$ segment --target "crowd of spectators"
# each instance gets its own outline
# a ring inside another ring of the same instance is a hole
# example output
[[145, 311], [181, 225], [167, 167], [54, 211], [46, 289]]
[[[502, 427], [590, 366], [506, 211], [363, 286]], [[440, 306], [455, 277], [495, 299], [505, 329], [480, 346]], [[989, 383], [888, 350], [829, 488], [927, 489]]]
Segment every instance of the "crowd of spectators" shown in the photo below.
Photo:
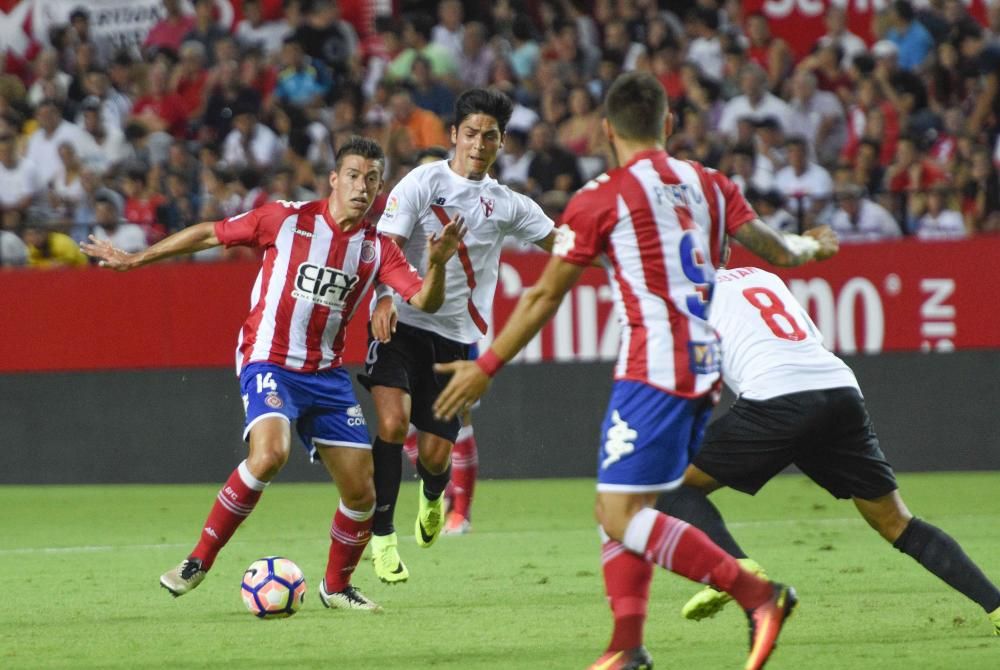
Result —
[[[214, 0], [195, 0], [189, 17], [178, 0], [163, 0], [164, 13], [141, 46], [116, 51], [92, 36], [89, 13], [82, 6], [51, 32], [49, 43], [22, 74], [0, 73], [0, 265], [86, 265], [76, 243], [92, 234], [134, 251], [198, 221], [221, 219], [275, 199], [304, 200], [325, 196], [336, 145], [355, 132], [377, 138], [387, 150], [387, 191], [414, 165], [418, 151], [447, 146], [455, 94], [469, 86], [494, 86], [516, 101], [496, 176], [514, 189], [531, 195], [556, 218], [571, 193], [610, 164], [600, 127], [600, 103], [608, 86], [623, 70], [649, 70], [663, 83], [676, 123], [667, 148], [676, 157], [698, 160], [731, 175], [766, 222], [782, 231], [829, 223], [846, 242], [903, 237], [950, 238], [1000, 230], [1000, 3], [992, 3], [987, 27], [970, 18], [962, 0], [897, 0], [874, 18], [872, 46], [848, 31], [843, 9], [829, 7], [825, 34], [810, 55], [798, 60], [761, 15], [746, 16], [739, 0], [592, 0], [440, 2], [433, 17], [421, 3], [398, 1], [398, 15], [342, 18], [334, 1], [287, 0], [268, 18], [261, 0], [242, 0], [242, 19], [231, 29], [218, 25]], [[209, 253], [210, 260], [239, 252]]]

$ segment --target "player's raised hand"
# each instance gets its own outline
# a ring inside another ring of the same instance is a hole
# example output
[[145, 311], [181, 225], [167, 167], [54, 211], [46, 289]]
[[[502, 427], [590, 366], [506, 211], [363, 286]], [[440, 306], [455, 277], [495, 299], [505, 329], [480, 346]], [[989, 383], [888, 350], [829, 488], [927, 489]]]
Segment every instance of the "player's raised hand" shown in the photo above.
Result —
[[398, 313], [391, 296], [383, 296], [377, 302], [375, 309], [372, 313], [370, 321], [372, 337], [380, 343], [386, 343], [390, 341], [392, 336], [396, 331]]
[[88, 241], [80, 243], [81, 250], [88, 256], [99, 259], [99, 266], [119, 271], [126, 271], [135, 267], [135, 255], [114, 247], [108, 240], [101, 240], [91, 234]]
[[812, 238], [818, 241], [820, 247], [815, 256], [815, 260], [824, 260], [830, 258], [838, 252], [839, 248], [839, 240], [835, 232], [829, 226], [821, 225], [805, 231], [804, 235]]
[[428, 241], [428, 261], [433, 264], [444, 264], [453, 256], [466, 232], [467, 228], [461, 215], [455, 215], [442, 229], [436, 236], [432, 236]]
[[490, 384], [490, 379], [474, 361], [454, 361], [456, 362], [435, 364], [434, 369], [439, 374], [448, 374], [453, 375], [444, 390], [438, 395], [433, 407], [436, 419], [448, 421], [452, 419], [455, 415], [468, 409], [484, 394]]

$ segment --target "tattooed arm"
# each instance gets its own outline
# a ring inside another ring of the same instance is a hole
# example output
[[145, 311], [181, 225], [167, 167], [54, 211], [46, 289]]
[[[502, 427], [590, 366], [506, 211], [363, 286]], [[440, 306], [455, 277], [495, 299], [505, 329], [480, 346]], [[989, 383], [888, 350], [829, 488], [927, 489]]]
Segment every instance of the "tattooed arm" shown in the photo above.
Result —
[[836, 234], [827, 226], [821, 226], [808, 230], [804, 235], [780, 234], [772, 229], [759, 219], [754, 219], [736, 229], [732, 236], [749, 250], [773, 265], [784, 267], [792, 267], [801, 265], [811, 260], [823, 260], [832, 256], [837, 252], [839, 245]]

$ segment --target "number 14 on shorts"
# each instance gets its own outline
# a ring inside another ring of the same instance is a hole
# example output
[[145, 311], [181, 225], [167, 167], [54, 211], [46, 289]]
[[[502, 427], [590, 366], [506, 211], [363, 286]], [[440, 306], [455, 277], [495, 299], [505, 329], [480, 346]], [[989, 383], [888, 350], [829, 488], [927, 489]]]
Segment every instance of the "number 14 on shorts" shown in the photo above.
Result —
[[273, 378], [273, 372], [267, 372], [265, 373], [260, 373], [256, 374], [256, 389], [258, 394], [262, 393], [266, 390], [275, 391], [277, 390], [277, 386], [276, 382]]

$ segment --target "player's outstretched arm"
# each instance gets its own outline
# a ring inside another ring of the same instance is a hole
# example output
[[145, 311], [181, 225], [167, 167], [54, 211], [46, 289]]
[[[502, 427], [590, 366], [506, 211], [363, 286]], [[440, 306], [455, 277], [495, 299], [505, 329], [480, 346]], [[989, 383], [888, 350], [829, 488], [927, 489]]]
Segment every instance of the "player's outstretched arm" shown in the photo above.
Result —
[[89, 235], [89, 241], [80, 243], [82, 251], [89, 256], [99, 259], [99, 266], [119, 271], [126, 271], [170, 257], [178, 255], [192, 253], [217, 246], [221, 244], [215, 235], [214, 222], [204, 222], [189, 227], [165, 238], [141, 252], [129, 253], [114, 247], [109, 241], [97, 239], [94, 235]]
[[732, 236], [751, 251], [773, 265], [784, 267], [794, 267], [812, 260], [823, 260], [836, 254], [839, 248], [839, 243], [836, 235], [828, 226], [822, 226], [809, 230], [805, 235], [779, 234], [759, 219], [754, 219], [739, 227]]
[[466, 409], [486, 392], [490, 379], [504, 363], [513, 358], [541, 329], [557, 311], [565, 295], [577, 281], [585, 268], [553, 255], [549, 261], [539, 281], [522, 295], [509, 320], [489, 349], [475, 361], [461, 361], [435, 365], [435, 370], [440, 373], [453, 375], [447, 386], [439, 395], [434, 405], [435, 416], [448, 421], [458, 413]]
[[445, 294], [445, 268], [446, 264], [456, 252], [467, 229], [462, 216], [456, 215], [442, 229], [439, 234], [429, 239], [427, 251], [428, 265], [421, 290], [409, 300], [411, 305], [426, 312], [436, 312], [444, 302]]

